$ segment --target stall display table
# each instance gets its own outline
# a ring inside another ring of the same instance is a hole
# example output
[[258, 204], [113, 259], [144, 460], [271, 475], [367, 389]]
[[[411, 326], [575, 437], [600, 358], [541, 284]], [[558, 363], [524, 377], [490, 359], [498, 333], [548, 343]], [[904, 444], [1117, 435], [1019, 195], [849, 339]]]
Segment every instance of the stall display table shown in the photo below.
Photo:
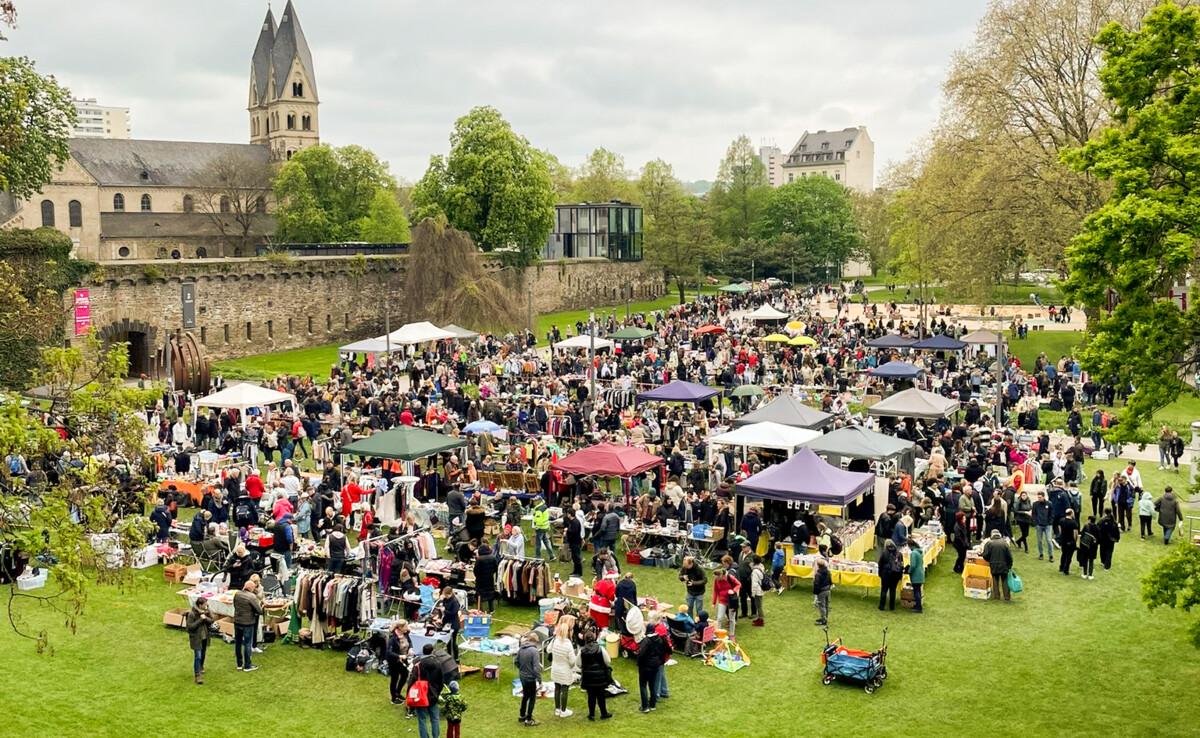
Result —
[[160, 480], [159, 485], [160, 492], [173, 488], [177, 491], [189, 495], [193, 506], [199, 507], [206, 491], [211, 491], [213, 487], [212, 483], [204, 481], [198, 481], [171, 477]]
[[[878, 588], [882, 586], [877, 563], [873, 561], [851, 560], [839, 557], [830, 558], [830, 572], [833, 583], [837, 585], [869, 588]], [[935, 564], [941, 552], [945, 549], [946, 539], [944, 535], [933, 535], [921, 528], [912, 532], [924, 552], [924, 561], [926, 568]], [[790, 558], [789, 563], [785, 565], [784, 576], [789, 579], [788, 584], [793, 585], [795, 579], [811, 579], [813, 575], [812, 570], [812, 555], [803, 555]], [[909, 561], [908, 548], [901, 549], [905, 564]], [[909, 582], [906, 574], [901, 581], [901, 588]]]
[[[192, 587], [177, 592], [177, 594], [186, 598], [190, 607], [200, 599], [206, 599], [210, 613], [220, 616], [233, 617], [234, 613], [233, 597], [238, 590], [226, 590], [220, 591], [212, 588]], [[264, 611], [274, 614], [287, 610], [290, 604], [289, 599], [267, 597], [264, 601]]]

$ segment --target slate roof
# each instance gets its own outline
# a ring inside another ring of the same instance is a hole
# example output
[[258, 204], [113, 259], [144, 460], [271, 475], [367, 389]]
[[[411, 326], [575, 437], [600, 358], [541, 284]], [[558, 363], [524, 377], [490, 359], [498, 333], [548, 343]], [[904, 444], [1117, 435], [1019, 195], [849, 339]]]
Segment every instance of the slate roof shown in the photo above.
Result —
[[249, 161], [270, 162], [270, 151], [265, 145], [166, 141], [130, 139], [101, 139], [80, 138], [69, 141], [72, 157], [102, 186], [187, 186], [192, 184], [195, 176], [220, 157], [230, 153], [245, 158]]
[[[813, 161], [802, 162], [798, 159], [793, 160], [793, 157], [798, 157], [803, 154], [829, 154], [834, 155], [839, 151], [844, 152], [850, 149], [860, 133], [859, 128], [853, 127], [837, 131], [830, 131], [806, 132], [790, 151], [784, 165], [791, 164], [795, 165], [817, 163]], [[835, 156], [826, 161], [841, 161]], [[827, 144], [826, 148], [822, 148], [823, 144]]]
[[317, 93], [312, 56], [291, 0], [289, 1], [281, 17], [280, 23], [275, 35], [271, 55], [275, 81], [275, 97], [283, 97], [288, 81], [293, 59], [298, 55], [305, 71], [311, 95], [315, 100]]
[[252, 59], [252, 74], [255, 86], [255, 103], [261, 103], [266, 97], [270, 76], [272, 61], [272, 49], [276, 32], [276, 25], [272, 11], [268, 9]]

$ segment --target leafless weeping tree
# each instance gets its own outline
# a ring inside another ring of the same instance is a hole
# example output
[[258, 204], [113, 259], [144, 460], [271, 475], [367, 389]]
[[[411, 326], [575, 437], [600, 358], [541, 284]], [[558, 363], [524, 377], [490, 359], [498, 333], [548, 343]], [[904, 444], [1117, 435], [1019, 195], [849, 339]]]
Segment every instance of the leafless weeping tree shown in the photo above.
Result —
[[502, 281], [505, 272], [490, 273], [484, 267], [478, 250], [467, 233], [454, 229], [440, 219], [427, 218], [414, 228], [412, 242], [406, 268], [405, 299], [409, 306], [409, 320], [428, 320], [439, 325], [454, 323], [473, 330], [500, 332], [514, 330], [523, 325], [523, 314], [519, 295]]
[[217, 158], [196, 176], [194, 183], [196, 189], [195, 210], [206, 214], [223, 243], [241, 247], [244, 253], [263, 239], [268, 200], [272, 197], [272, 181], [274, 166], [268, 162], [249, 158], [230, 152]]

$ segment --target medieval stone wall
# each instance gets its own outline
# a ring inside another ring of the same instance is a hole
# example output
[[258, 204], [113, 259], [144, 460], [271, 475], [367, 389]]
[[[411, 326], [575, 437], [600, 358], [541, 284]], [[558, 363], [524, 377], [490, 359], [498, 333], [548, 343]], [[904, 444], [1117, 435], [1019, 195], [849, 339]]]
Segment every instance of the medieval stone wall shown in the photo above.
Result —
[[[92, 326], [104, 335], [126, 332], [133, 326], [148, 326], [147, 338], [159, 343], [167, 330], [173, 333], [183, 326], [183, 284], [195, 285], [195, 327], [190, 329], [213, 360], [349, 341], [382, 334], [385, 304], [391, 300], [393, 317], [412, 313], [412, 307], [403, 305], [406, 256], [380, 257], [337, 257], [204, 259], [107, 262], [96, 280], [83, 286], [90, 290]], [[549, 263], [526, 270], [522, 297], [532, 296], [534, 314], [623, 304], [627, 294], [635, 301], [654, 298], [666, 292], [661, 273], [641, 264], [626, 264], [599, 259]], [[68, 310], [68, 335], [72, 335], [73, 312]], [[65, 304], [70, 307], [73, 293], [68, 291]], [[489, 262], [487, 269], [499, 269]]]

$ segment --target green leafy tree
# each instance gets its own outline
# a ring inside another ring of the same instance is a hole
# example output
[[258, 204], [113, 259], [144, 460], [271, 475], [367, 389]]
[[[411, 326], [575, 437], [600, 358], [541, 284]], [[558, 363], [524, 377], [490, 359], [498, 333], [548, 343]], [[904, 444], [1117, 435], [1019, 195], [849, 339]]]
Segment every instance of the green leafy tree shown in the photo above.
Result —
[[361, 240], [371, 243], [395, 243], [406, 244], [411, 242], [410, 224], [394, 191], [381, 188], [375, 194], [369, 206], [366, 219], [361, 234]]
[[655, 159], [645, 165], [637, 185], [643, 205], [645, 229], [644, 254], [649, 262], [662, 268], [668, 281], [673, 281], [678, 291], [681, 304], [687, 301], [685, 291], [688, 284], [698, 279], [704, 262], [715, 243], [712, 228], [711, 216], [703, 202], [685, 191], [670, 165], [661, 159]]
[[[132, 584], [132, 553], [144, 546], [150, 525], [142, 513], [148, 491], [143, 483], [142, 466], [147, 457], [142, 410], [159, 398], [161, 390], [126, 387], [127, 346], [121, 343], [106, 350], [93, 335], [71, 348], [47, 349], [37, 382], [44, 387], [49, 405], [46, 416], [65, 431], [66, 438], [22, 407], [18, 395], [8, 395], [0, 406], [0, 456], [23, 455], [33, 471], [25, 494], [0, 496], [0, 541], [25, 563], [48, 567], [49, 583], [44, 590], [22, 591], [12, 586], [7, 593], [7, 616], [17, 634], [31, 639], [39, 652], [51, 646], [50, 631], [31, 627], [25, 615], [33, 608], [47, 608], [59, 615], [65, 627], [73, 633], [86, 604], [90, 584], [97, 582], [124, 585]], [[51, 466], [58, 467], [57, 482], [43, 471]], [[106, 453], [108, 462], [93, 457]], [[8, 475], [7, 463], [0, 474]]]
[[876, 189], [870, 193], [852, 192], [851, 196], [856, 218], [873, 275], [885, 269], [894, 256], [891, 244], [894, 221], [891, 205], [892, 197], [888, 192], [882, 189]]
[[[70, 92], [51, 76], [42, 76], [37, 73], [34, 62], [24, 57], [0, 57], [0, 190], [6, 190], [22, 200], [40, 191], [69, 158], [68, 138], [77, 118]], [[0, 5], [0, 21], [9, 16]]]
[[[389, 242], [372, 240], [401, 234], [396, 216], [404, 216], [397, 203], [394, 209], [376, 197], [381, 191], [394, 202], [395, 181], [388, 171], [388, 166], [369, 150], [353, 145], [337, 148], [326, 145], [317, 145], [299, 151], [280, 168], [273, 182], [276, 201], [276, 240], [285, 243], [327, 243], [353, 241]], [[386, 219], [383, 223], [373, 222], [373, 214]]]
[[716, 235], [726, 246], [732, 246], [753, 235], [753, 230], [771, 194], [765, 166], [754, 150], [749, 138], [742, 134], [731, 144], [719, 166], [717, 177], [709, 196], [715, 220]]
[[545, 246], [553, 223], [554, 190], [545, 156], [516, 133], [495, 108], [477, 107], [456, 121], [450, 140], [450, 151], [447, 157], [433, 156], [426, 174], [414, 188], [413, 198], [418, 220], [442, 213], [455, 228], [467, 232], [483, 251], [499, 250], [506, 265], [521, 267], [534, 263]]
[[[1082, 353], [1082, 363], [1094, 376], [1118, 378], [1134, 387], [1113, 440], [1146, 440], [1148, 423], [1155, 412], [1189, 389], [1185, 380], [1195, 375], [1200, 357], [1200, 307], [1195, 290], [1185, 312], [1165, 297], [1169, 288], [1193, 278], [1197, 255], [1196, 238], [1200, 230], [1200, 194], [1194, 183], [1200, 171], [1200, 129], [1197, 125], [1196, 101], [1200, 99], [1200, 10], [1167, 3], [1148, 13], [1137, 31], [1110, 24], [1097, 39], [1105, 51], [1105, 64], [1100, 74], [1105, 94], [1113, 101], [1115, 123], [1097, 138], [1063, 157], [1074, 168], [1112, 182], [1114, 189], [1108, 202], [1087, 218], [1068, 251], [1070, 274], [1063, 287], [1069, 298], [1095, 310], [1094, 320], [1088, 321], [1092, 336]], [[1110, 314], [1101, 313], [1112, 291], [1120, 300]]]
[[34, 385], [42, 360], [40, 347], [61, 343], [67, 315], [62, 296], [69, 287], [79, 284], [97, 268], [94, 263], [71, 258], [73, 244], [67, 235], [53, 228], [44, 227], [33, 230], [15, 229], [0, 231], [0, 387], [15, 390], [22, 390]]
[[[1185, 544], [1175, 546], [1171, 552], [1159, 560], [1142, 579], [1142, 600], [1151, 610], [1163, 606], [1189, 613], [1200, 604], [1200, 547]], [[1200, 649], [1200, 620], [1191, 624], [1188, 631], [1192, 644]]]
[[574, 173], [553, 154], [543, 150], [541, 153], [547, 166], [547, 170], [551, 180], [554, 200], [554, 204], [566, 204], [574, 201], [574, 194], [575, 186]]
[[839, 183], [826, 177], [807, 177], [784, 185], [771, 192], [757, 225], [758, 236], [778, 250], [777, 262], [790, 262], [794, 260], [835, 268], [863, 251], [863, 243], [849, 191]]
[[605, 202], [615, 199], [626, 201], [632, 201], [637, 190], [622, 156], [603, 148], [597, 148], [588, 158], [577, 172], [573, 196], [574, 202]]

